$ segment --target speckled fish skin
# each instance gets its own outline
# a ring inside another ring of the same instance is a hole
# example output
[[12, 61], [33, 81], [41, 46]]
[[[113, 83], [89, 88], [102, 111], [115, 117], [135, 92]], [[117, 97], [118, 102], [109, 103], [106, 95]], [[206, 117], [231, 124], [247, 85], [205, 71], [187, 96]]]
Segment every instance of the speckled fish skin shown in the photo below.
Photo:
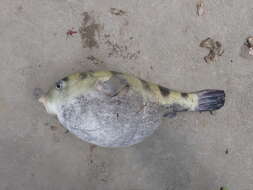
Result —
[[224, 105], [225, 99], [225, 93], [221, 90], [205, 90], [192, 93], [185, 93], [177, 92], [153, 83], [148, 82], [128, 74], [111, 71], [99, 71], [95, 72], [86, 72], [73, 74], [58, 81], [55, 86], [44, 96], [39, 99], [44, 105], [48, 113], [56, 114], [61, 124], [71, 132], [83, 140], [96, 145], [106, 147], [124, 147], [139, 143], [152, 134], [160, 126], [163, 116], [172, 116], [175, 112], [190, 111], [210, 111], [218, 109]]

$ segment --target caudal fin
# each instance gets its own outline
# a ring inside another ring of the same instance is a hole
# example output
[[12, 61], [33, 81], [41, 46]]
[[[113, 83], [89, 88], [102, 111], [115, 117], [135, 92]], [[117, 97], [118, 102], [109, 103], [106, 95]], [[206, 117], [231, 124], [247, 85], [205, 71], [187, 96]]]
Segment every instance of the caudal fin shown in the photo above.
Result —
[[213, 111], [219, 109], [224, 106], [225, 100], [225, 92], [222, 90], [204, 90], [197, 92], [198, 98], [198, 105], [196, 109], [196, 111]]

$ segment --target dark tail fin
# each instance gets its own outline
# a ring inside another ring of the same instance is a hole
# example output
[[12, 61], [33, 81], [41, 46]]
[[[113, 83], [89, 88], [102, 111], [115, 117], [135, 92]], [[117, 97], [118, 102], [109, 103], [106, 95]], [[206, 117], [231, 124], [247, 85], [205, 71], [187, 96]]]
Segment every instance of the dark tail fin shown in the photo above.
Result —
[[198, 98], [198, 105], [196, 109], [196, 111], [211, 111], [219, 109], [224, 106], [225, 100], [225, 92], [222, 90], [204, 90], [197, 92]]

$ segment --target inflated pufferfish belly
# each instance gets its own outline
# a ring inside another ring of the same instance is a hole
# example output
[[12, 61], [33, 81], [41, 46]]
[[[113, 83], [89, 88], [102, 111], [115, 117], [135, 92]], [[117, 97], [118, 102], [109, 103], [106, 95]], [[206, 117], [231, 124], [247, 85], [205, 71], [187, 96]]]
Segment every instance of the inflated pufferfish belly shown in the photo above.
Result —
[[105, 147], [120, 147], [129, 146], [143, 141], [145, 137], [150, 136], [159, 126], [163, 116], [173, 116], [176, 112], [189, 111], [210, 111], [218, 109], [224, 105], [225, 97], [224, 91], [218, 90], [206, 90], [193, 93], [183, 93], [170, 90], [166, 88], [137, 78], [131, 75], [117, 72], [107, 71], [76, 73], [64, 78], [56, 83], [56, 86], [51, 89], [46, 95], [40, 98], [49, 113], [56, 114], [61, 124], [78, 137], [90, 143]]

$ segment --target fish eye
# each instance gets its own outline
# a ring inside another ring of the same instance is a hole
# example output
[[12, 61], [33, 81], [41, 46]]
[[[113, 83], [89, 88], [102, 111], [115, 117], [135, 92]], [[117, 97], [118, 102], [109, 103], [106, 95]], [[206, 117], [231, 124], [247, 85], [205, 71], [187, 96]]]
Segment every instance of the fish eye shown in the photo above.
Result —
[[57, 84], [55, 85], [56, 89], [62, 89], [63, 87], [63, 81], [61, 80], [55, 83]]

